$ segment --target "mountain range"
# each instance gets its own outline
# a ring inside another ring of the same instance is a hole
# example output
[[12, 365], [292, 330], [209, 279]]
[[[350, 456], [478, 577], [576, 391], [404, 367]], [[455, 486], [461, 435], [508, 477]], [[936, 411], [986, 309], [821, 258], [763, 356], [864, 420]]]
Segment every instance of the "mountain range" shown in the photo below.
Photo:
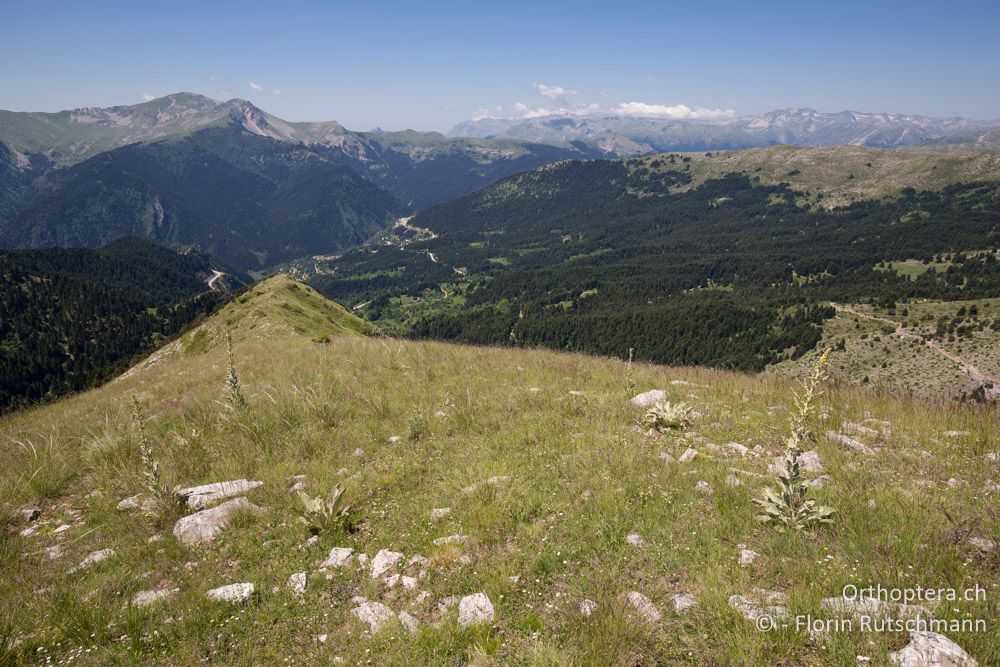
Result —
[[821, 146], [845, 144], [885, 148], [891, 148], [945, 141], [954, 144], [975, 143], [977, 133], [1000, 128], [1000, 120], [978, 121], [958, 117], [936, 118], [917, 115], [847, 111], [826, 113], [809, 108], [788, 108], [757, 115], [713, 120], [691, 120], [605, 113], [579, 115], [571, 114], [548, 115], [530, 118], [487, 118], [458, 124], [448, 133], [453, 136], [500, 137], [551, 143], [583, 142], [611, 154], [630, 155], [669, 151], [733, 150], [780, 144], [803, 146]]
[[716, 121], [694, 121], [605, 115], [552, 117], [513, 121], [485, 120], [456, 127], [460, 137], [431, 132], [355, 132], [335, 122], [288, 122], [239, 99], [221, 102], [190, 93], [179, 93], [136, 105], [101, 108], [88, 107], [54, 113], [0, 111], [0, 247], [97, 246], [134, 234], [161, 243], [198, 246], [237, 269], [263, 272], [296, 258], [335, 253], [361, 243], [402, 217], [465, 196], [508, 176], [560, 160], [611, 157], [674, 150], [696, 151], [745, 148], [778, 143], [817, 145], [844, 143], [884, 146], [989, 147], [995, 143], [996, 123], [883, 114], [824, 114], [808, 109], [781, 110], [760, 116]]

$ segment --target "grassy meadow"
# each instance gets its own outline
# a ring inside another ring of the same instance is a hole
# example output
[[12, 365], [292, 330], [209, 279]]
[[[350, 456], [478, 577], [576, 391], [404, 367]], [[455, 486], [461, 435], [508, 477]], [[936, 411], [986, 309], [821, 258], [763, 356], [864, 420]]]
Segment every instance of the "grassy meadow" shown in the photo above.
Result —
[[[9, 664], [159, 664], [588, 665], [821, 665], [887, 664], [887, 655], [907, 643], [906, 633], [760, 631], [726, 602], [759, 588], [786, 592], [791, 613], [824, 616], [819, 604], [848, 586], [985, 588], [987, 600], [943, 604], [936, 617], [986, 619], [989, 631], [948, 634], [983, 665], [1000, 664], [1000, 554], [971, 547], [968, 539], [1000, 540], [1000, 419], [995, 408], [902, 397], [865, 388], [830, 385], [810, 426], [828, 483], [809, 492], [838, 511], [833, 527], [810, 534], [783, 534], [755, 522], [751, 499], [767, 481], [767, 464], [782, 451], [795, 382], [783, 377], [655, 366], [540, 350], [483, 348], [329, 333], [311, 298], [299, 302], [269, 281], [127, 376], [93, 391], [0, 420], [0, 508], [0, 653]], [[165, 481], [186, 486], [242, 478], [265, 483], [246, 497], [264, 512], [240, 515], [207, 547], [184, 547], [170, 532], [179, 513], [119, 511], [117, 503], [146, 489], [129, 402], [134, 396], [142, 403], [148, 435]], [[430, 559], [416, 589], [387, 588], [358, 566], [317, 571], [331, 549], [340, 545], [371, 556], [385, 549]], [[297, 474], [313, 496], [345, 483], [354, 527], [320, 532], [314, 542], [296, 516], [299, 500], [290, 489]], [[658, 387], [699, 413], [686, 432], [650, 434], [634, 427], [643, 411], [628, 401], [632, 394]], [[357, 595], [409, 612], [421, 624], [414, 635], [394, 619], [374, 635], [350, 613]], [[442, 600], [485, 591], [495, 608], [494, 622], [462, 629]], [[249, 406], [242, 414], [226, 409], [224, 327], [232, 328], [236, 365]], [[205, 599], [205, 590], [236, 582], [253, 582], [257, 591], [246, 605], [230, 605]], [[870, 457], [825, 437], [826, 430], [849, 433], [847, 422], [868, 425], [854, 434], [876, 450]], [[633, 590], [647, 596], [663, 617], [643, 622], [623, 598]], [[137, 591], [177, 589], [160, 603], [141, 607], [130, 602]], [[68, 572], [91, 552], [111, 548], [115, 555], [83, 571]], [[298, 597], [285, 585], [290, 574], [307, 571], [306, 591]], [[677, 613], [671, 599], [678, 594], [694, 595], [698, 605]], [[25, 506], [42, 510], [31, 524], [11, 514]], [[757, 447], [762, 456], [743, 458], [726, 444]], [[760, 556], [748, 566], [738, 563], [743, 545]], [[579, 611], [584, 599], [597, 603], [590, 617]], [[689, 447], [700, 452], [692, 461], [678, 462]], [[452, 509], [443, 519], [430, 519], [434, 508]], [[452, 534], [468, 540], [434, 544]]]

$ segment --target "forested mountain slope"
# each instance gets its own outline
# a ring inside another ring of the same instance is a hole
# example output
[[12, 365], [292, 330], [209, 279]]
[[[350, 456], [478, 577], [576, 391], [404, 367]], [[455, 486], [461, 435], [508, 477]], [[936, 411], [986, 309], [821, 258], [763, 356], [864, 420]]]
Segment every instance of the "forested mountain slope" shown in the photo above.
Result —
[[0, 412], [91, 386], [110, 378], [130, 361], [212, 311], [234, 289], [242, 284], [239, 276], [222, 275], [207, 285], [216, 273], [212, 260], [198, 252], [179, 253], [136, 238], [126, 238], [99, 249], [0, 250]]

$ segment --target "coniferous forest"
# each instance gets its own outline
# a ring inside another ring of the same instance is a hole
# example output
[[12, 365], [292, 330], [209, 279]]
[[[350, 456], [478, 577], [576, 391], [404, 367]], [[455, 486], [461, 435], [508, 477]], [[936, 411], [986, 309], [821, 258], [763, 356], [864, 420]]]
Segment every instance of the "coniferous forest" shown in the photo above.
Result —
[[135, 238], [125, 238], [99, 249], [0, 250], [0, 412], [99, 384], [113, 377], [137, 357], [212, 312], [227, 296], [227, 290], [242, 281], [228, 275], [214, 284], [217, 289], [209, 289], [206, 282], [213, 274], [209, 258], [197, 252], [181, 253]]

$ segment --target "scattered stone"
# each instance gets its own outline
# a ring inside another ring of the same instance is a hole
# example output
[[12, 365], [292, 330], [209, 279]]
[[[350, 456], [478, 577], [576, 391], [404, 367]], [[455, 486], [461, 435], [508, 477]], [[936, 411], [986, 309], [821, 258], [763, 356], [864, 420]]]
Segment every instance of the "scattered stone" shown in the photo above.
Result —
[[50, 560], [54, 560], [59, 558], [63, 555], [62, 547], [58, 544], [44, 548], [47, 556]]
[[16, 510], [13, 514], [13, 518], [17, 521], [20, 521], [26, 523], [31, 523], [41, 516], [41, 509], [37, 507], [29, 507]]
[[293, 492], [304, 491], [305, 487], [305, 483], [302, 481], [295, 481], [291, 487], [289, 488], [289, 492]]
[[445, 411], [439, 410], [435, 412], [435, 417], [439, 418], [443, 418], [447, 417], [447, 413]]
[[349, 565], [354, 552], [353, 548], [345, 547], [335, 547], [329, 552], [329, 556], [320, 566], [320, 568], [336, 568], [345, 567]]
[[447, 507], [443, 508], [439, 508], [431, 509], [430, 514], [430, 519], [433, 521], [439, 520], [445, 517], [451, 513], [451, 508]]
[[473, 493], [481, 487], [487, 485], [491, 485], [495, 486], [509, 481], [511, 479], [507, 476], [494, 476], [482, 482], [475, 483], [462, 489], [464, 493]]
[[831, 431], [827, 431], [826, 434], [827, 438], [833, 441], [870, 456], [875, 454], [874, 450], [869, 447], [860, 441], [847, 435], [841, 434]]
[[432, 597], [431, 593], [427, 591], [421, 591], [417, 596], [415, 600], [417, 604], [423, 604]]
[[854, 435], [874, 437], [879, 435], [879, 432], [873, 429], [854, 422], [845, 420], [840, 427], [849, 433], [853, 433]]
[[71, 568], [68, 572], [72, 574], [83, 571], [109, 558], [113, 557], [116, 553], [114, 549], [108, 548], [93, 552], [87, 556], [77, 565]]
[[388, 441], [393, 444], [397, 443], [401, 440], [401, 436], [395, 435], [388, 437]]
[[633, 607], [644, 620], [654, 623], [661, 619], [661, 614], [647, 597], [636, 591], [628, 592], [626, 600]]
[[953, 488], [958, 486], [962, 483], [956, 478], [952, 477], [947, 480], [946, 483], [949, 487]]
[[920, 605], [897, 603], [867, 596], [859, 596], [857, 597], [836, 597], [826, 598], [821, 601], [821, 608], [831, 613], [849, 615], [859, 620], [862, 616], [872, 617], [890, 617], [907, 620], [931, 617], [931, 611]]
[[637, 547], [644, 547], [646, 543], [640, 535], [636, 533], [633, 533], [626, 536], [625, 541], [630, 545]]
[[172, 596], [179, 589], [172, 589], [162, 588], [164, 589], [149, 590], [137, 592], [132, 599], [132, 605], [138, 607], [145, 607], [165, 600]]
[[125, 511], [139, 509], [141, 505], [141, 493], [124, 499], [119, 502], [115, 508], [119, 511]]
[[456, 596], [447, 596], [439, 601], [437, 606], [439, 611], [442, 613], [446, 612], [452, 607], [459, 603], [459, 598]]
[[466, 535], [456, 534], [448, 536], [434, 539], [433, 544], [437, 546], [452, 544], [462, 544], [467, 543], [470, 537]]
[[833, 480], [829, 475], [821, 475], [811, 480], [808, 480], [804, 482], [806, 486], [817, 489], [822, 488], [827, 484]]
[[821, 462], [818, 454], [815, 450], [811, 450], [802, 453], [799, 458], [799, 464], [801, 469], [807, 472], [814, 473], [821, 473], [824, 471], [824, 467]]
[[991, 553], [995, 551], [997, 546], [995, 541], [977, 537], [970, 537], [968, 541], [970, 545], [982, 552]]
[[385, 623], [393, 618], [394, 614], [391, 609], [382, 603], [364, 600], [359, 606], [351, 610], [351, 613], [364, 623], [368, 625], [371, 632], [376, 633]]
[[178, 540], [188, 546], [206, 543], [212, 541], [216, 535], [226, 527], [234, 514], [241, 511], [259, 513], [263, 510], [248, 501], [245, 497], [239, 497], [228, 501], [212, 508], [203, 510], [188, 516], [182, 517], [174, 526], [173, 533]]
[[398, 616], [399, 620], [405, 629], [412, 634], [419, 632], [419, 621], [412, 615], [405, 611], [399, 611]]
[[572, 396], [576, 396], [577, 397], [586, 395], [584, 391], [576, 390], [571, 390], [567, 393]]
[[579, 608], [580, 612], [583, 616], [588, 617], [592, 615], [597, 609], [597, 603], [589, 599], [584, 599], [580, 604]]
[[252, 583], [236, 583], [212, 589], [206, 592], [206, 596], [210, 599], [221, 602], [230, 603], [243, 603], [249, 600], [255, 592], [255, 585]]
[[403, 558], [403, 554], [383, 549], [378, 552], [372, 561], [371, 566], [371, 579], [377, 579], [391, 570], [395, 568], [397, 563]]
[[239, 479], [180, 489], [179, 493], [187, 498], [187, 504], [190, 509], [198, 510], [203, 509], [216, 502], [223, 499], [246, 494], [263, 485], [263, 482]]
[[56, 528], [53, 532], [55, 534], [60, 534], [69, 530], [73, 527], [71, 524], [62, 524]]
[[479, 592], [474, 594], [463, 597], [459, 603], [458, 622], [461, 627], [467, 627], [474, 624], [492, 622], [494, 618], [494, 609], [492, 604], [485, 592]]
[[654, 405], [661, 400], [666, 400], [667, 396], [666, 391], [655, 389], [637, 395], [632, 398], [630, 402], [635, 405], [642, 408], [648, 408]]
[[874, 499], [869, 499], [867, 502], [867, 507], [870, 509], [875, 509], [876, 507], [876, 503]]
[[300, 596], [305, 593], [307, 582], [307, 573], [303, 571], [303, 572], [294, 573], [289, 578], [286, 585], [295, 596]]
[[989, 452], [983, 456], [983, 459], [987, 461], [994, 462], [1000, 461], [1000, 453], [996, 452]]
[[788, 618], [789, 613], [786, 607], [779, 605], [762, 605], [748, 597], [739, 595], [733, 595], [728, 600], [729, 605], [741, 614], [743, 617], [752, 622], [756, 622], [759, 617], [768, 616], [775, 619], [784, 619]]
[[695, 386], [691, 383], [683, 380], [674, 380], [669, 383], [673, 386]]
[[978, 663], [963, 649], [957, 644], [943, 635], [928, 631], [910, 631], [910, 643], [898, 651], [891, 653], [889, 657], [891, 663], [900, 667], [977, 667]]
[[725, 482], [726, 486], [733, 488], [738, 487], [742, 485], [742, 481], [734, 475], [731, 474], [726, 477]]
[[967, 431], [956, 431], [952, 430], [950, 431], [946, 431], [942, 434], [946, 437], [951, 438], [967, 437], [971, 435], [971, 433]]
[[703, 480], [701, 480], [696, 483], [695, 488], [700, 492], [706, 494], [712, 494], [713, 490], [709, 483]]
[[360, 553], [357, 557], [358, 562], [360, 566], [365, 567], [370, 559], [368, 555], [364, 553]]
[[32, 536], [37, 532], [39, 527], [36, 523], [21, 530], [17, 533], [22, 537], [28, 537]]
[[328, 638], [328, 634], [321, 634], [316, 637], [317, 641], [322, 644], [325, 644]]
[[692, 448], [687, 448], [680, 457], [679, 460], [680, 463], [687, 463], [695, 459], [698, 455], [698, 451]]
[[404, 588], [409, 589], [415, 589], [418, 584], [418, 579], [410, 576], [402, 575], [400, 580]]
[[698, 605], [697, 599], [692, 594], [675, 594], [672, 599], [675, 612], [682, 613], [687, 610]]
[[356, 448], [353, 453], [353, 456], [358, 457], [363, 457], [365, 454], [364, 450], [360, 448]]
[[753, 564], [759, 556], [758, 553], [745, 547], [740, 548], [739, 561], [739, 566], [747, 567]]
[[723, 446], [739, 455], [741, 458], [745, 458], [751, 454], [751, 450], [743, 444], [736, 442], [729, 442]]
[[383, 579], [383, 583], [389, 588], [394, 588], [399, 582], [400, 578], [400, 574], [393, 574]]
[[668, 453], [664, 452], [660, 452], [658, 459], [662, 462], [667, 463], [675, 463], [676, 461], [674, 457]]

